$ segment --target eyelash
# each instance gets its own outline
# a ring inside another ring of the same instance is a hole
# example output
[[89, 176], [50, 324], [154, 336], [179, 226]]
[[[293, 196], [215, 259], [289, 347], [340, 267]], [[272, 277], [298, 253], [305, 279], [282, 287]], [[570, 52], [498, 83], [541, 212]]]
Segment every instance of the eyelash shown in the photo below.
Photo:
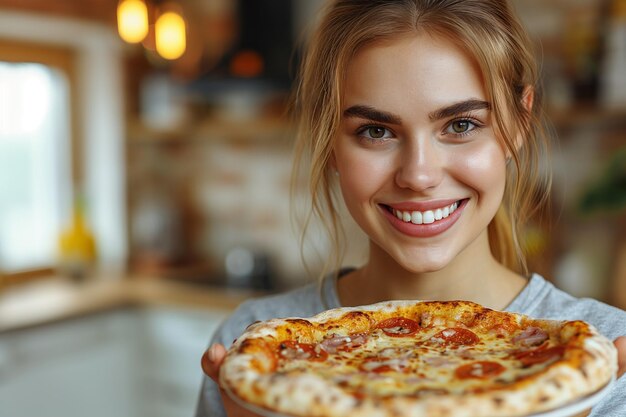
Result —
[[[368, 124], [361, 126], [357, 129], [356, 134], [358, 138], [371, 144], [375, 144], [383, 142], [386, 139], [393, 136], [393, 132], [389, 129], [381, 125], [375, 124]], [[380, 138], [374, 138], [370, 136], [365, 136], [365, 132], [372, 128], [376, 128], [384, 130], [385, 134]]]
[[[469, 115], [464, 115], [451, 120], [446, 124], [442, 133], [445, 135], [451, 135], [457, 138], [463, 138], [473, 134], [484, 126], [484, 124], [473, 117]], [[358, 138], [372, 144], [378, 144], [391, 137], [390, 135], [394, 135], [393, 131], [379, 124], [368, 124], [361, 126], [357, 129], [356, 134]], [[453, 132], [455, 131], [448, 132], [449, 129], [452, 129], [453, 124], [461, 122], [469, 123], [471, 125], [469, 129], [463, 132]], [[372, 128], [384, 129], [385, 133], [382, 138], [375, 138], [370, 136], [366, 136], [365, 133]]]
[[[484, 124], [474, 118], [470, 116], [461, 116], [450, 121], [446, 124], [443, 133], [445, 135], [451, 135], [458, 138], [463, 138], [470, 135], [474, 134], [480, 128], [484, 127]], [[462, 122], [469, 123], [472, 127], [463, 132], [456, 132], [452, 131], [450, 132], [447, 130], [452, 129], [453, 123], [457, 123]]]

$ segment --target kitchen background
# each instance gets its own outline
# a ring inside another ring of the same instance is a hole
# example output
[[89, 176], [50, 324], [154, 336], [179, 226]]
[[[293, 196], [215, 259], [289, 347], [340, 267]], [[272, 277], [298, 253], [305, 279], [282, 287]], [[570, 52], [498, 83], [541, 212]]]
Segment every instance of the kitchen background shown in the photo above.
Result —
[[[297, 230], [290, 217], [290, 178], [293, 132], [287, 113], [288, 97], [299, 54], [299, 45], [323, 0], [147, 0], [149, 33], [138, 43], [124, 42], [118, 32], [117, 0], [0, 0], [0, 417], [61, 416], [185, 416], [193, 413], [201, 377], [199, 358], [217, 324], [239, 302], [250, 296], [291, 288], [311, 280], [328, 253], [321, 233], [303, 244], [309, 270], [303, 266]], [[555, 171], [552, 205], [528, 225], [523, 238], [533, 268], [572, 294], [594, 297], [626, 309], [626, 54], [626, 0], [517, 0], [513, 2], [536, 41], [542, 67], [547, 109], [558, 137], [551, 158]], [[162, 49], [157, 18], [171, 11], [184, 18], [186, 41], [184, 52]], [[355, 244], [346, 257], [346, 264], [359, 264], [367, 244], [354, 225], [348, 225], [348, 235]], [[306, 204], [305, 183], [295, 195], [297, 202]]]

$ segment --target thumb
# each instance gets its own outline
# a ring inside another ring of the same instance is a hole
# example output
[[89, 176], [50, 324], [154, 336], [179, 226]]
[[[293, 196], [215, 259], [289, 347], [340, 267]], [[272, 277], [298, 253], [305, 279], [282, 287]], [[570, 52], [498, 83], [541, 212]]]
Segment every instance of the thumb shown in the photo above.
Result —
[[618, 351], [618, 369], [617, 378], [621, 377], [626, 371], [626, 336], [622, 336], [615, 339], [614, 343]]
[[206, 350], [201, 359], [201, 363], [204, 373], [214, 381], [218, 383], [219, 371], [220, 367], [226, 355], [226, 350], [224, 346], [220, 344], [214, 344], [207, 350]]

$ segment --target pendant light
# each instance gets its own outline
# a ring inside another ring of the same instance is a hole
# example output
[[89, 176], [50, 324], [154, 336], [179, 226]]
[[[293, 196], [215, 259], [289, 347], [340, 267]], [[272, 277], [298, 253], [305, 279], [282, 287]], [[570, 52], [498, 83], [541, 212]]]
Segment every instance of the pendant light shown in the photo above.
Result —
[[118, 31], [122, 39], [129, 43], [137, 43], [142, 41], [148, 33], [148, 12], [146, 4], [143, 0], [120, 0], [117, 9]]
[[181, 13], [171, 7], [165, 7], [163, 12], [159, 16], [155, 24], [155, 37], [156, 49], [159, 55], [166, 59], [171, 60], [177, 59], [185, 52], [186, 46], [186, 25]]

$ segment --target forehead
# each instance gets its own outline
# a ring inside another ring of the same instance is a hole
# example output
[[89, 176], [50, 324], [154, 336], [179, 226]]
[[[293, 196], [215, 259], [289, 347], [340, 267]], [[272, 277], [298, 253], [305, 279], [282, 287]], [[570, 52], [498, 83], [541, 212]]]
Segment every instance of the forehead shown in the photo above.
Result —
[[398, 111], [409, 108], [431, 111], [443, 105], [471, 98], [486, 100], [483, 80], [478, 66], [468, 53], [459, 46], [443, 37], [437, 37], [424, 33], [391, 39], [368, 45], [360, 49], [348, 63], [343, 94], [344, 108], [356, 104], [366, 104], [385, 109]]

